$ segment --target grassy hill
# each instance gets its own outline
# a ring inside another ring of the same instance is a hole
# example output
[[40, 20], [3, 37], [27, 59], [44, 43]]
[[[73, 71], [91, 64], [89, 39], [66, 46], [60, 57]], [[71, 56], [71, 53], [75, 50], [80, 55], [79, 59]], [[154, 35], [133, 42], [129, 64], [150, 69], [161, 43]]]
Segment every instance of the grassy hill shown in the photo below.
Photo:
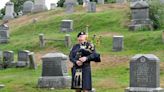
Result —
[[[40, 57], [46, 53], [53, 51], [62, 52], [68, 55], [71, 48], [65, 48], [63, 43], [59, 42], [48, 42], [45, 48], [40, 48], [39, 45], [38, 35], [41, 33], [45, 34], [46, 38], [52, 38], [63, 39], [66, 33], [60, 32], [60, 26], [61, 20], [66, 19], [70, 19], [74, 20], [74, 31], [70, 33], [74, 44], [76, 41], [76, 34], [81, 31], [85, 31], [85, 26], [89, 24], [89, 35], [91, 40], [92, 35], [96, 34], [98, 36], [102, 36], [102, 40], [101, 44], [96, 46], [99, 53], [101, 53], [102, 58], [102, 62], [98, 64], [93, 63], [92, 66], [93, 74], [92, 72], [93, 80], [93, 87], [96, 88], [97, 92], [124, 92], [124, 90], [129, 84], [129, 66], [128, 64], [131, 57], [136, 54], [141, 53], [149, 53], [157, 55], [161, 60], [161, 86], [164, 87], [164, 43], [162, 43], [162, 37], [161, 39], [162, 32], [160, 29], [155, 31], [143, 30], [135, 32], [128, 31], [128, 26], [129, 22], [130, 12], [127, 5], [106, 4], [102, 6], [98, 4], [97, 13], [86, 13], [84, 9], [80, 6], [76, 7], [76, 12], [73, 14], [65, 14], [63, 9], [58, 9], [36, 14], [31, 14], [23, 16], [17, 19], [12, 20], [9, 22], [10, 30], [10, 44], [1, 44], [0, 46], [1, 50], [12, 50], [16, 53], [20, 50], [26, 49], [35, 52], [37, 62], [39, 66], [37, 70], [30, 70], [25, 68], [17, 69], [8, 69], [0, 71], [0, 83], [7, 85], [5, 88], [0, 90], [0, 91], [5, 92], [74, 92], [69, 89], [54, 90], [46, 89], [41, 89], [37, 88], [37, 81], [41, 74], [41, 63]], [[124, 50], [121, 52], [112, 52], [112, 35], [124, 35]], [[33, 18], [37, 18], [38, 21], [36, 23], [32, 23]], [[70, 72], [71, 64], [68, 61], [68, 68]]]

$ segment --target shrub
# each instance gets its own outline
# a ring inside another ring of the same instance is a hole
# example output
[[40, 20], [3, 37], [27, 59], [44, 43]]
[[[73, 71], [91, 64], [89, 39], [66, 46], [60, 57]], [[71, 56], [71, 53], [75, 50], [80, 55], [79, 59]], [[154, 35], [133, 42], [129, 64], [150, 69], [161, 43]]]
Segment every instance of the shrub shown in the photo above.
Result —
[[154, 23], [154, 27], [155, 29], [164, 27], [164, 5], [159, 2], [161, 1], [157, 0], [153, 0], [155, 1], [152, 1], [148, 4], [150, 4], [150, 18], [153, 22]]

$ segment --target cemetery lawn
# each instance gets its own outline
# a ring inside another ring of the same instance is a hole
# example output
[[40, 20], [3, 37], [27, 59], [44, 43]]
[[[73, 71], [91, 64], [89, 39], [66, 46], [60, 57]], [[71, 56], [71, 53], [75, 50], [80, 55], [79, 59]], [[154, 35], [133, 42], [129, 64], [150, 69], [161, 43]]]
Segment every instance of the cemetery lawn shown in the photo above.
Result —
[[[38, 79], [41, 75], [41, 56], [49, 52], [62, 52], [67, 55], [69, 54], [70, 48], [65, 48], [64, 43], [60, 42], [48, 42], [44, 48], [39, 48], [39, 39], [38, 35], [41, 33], [44, 33], [46, 38], [64, 39], [65, 33], [60, 32], [60, 23], [62, 19], [70, 19], [74, 20], [74, 31], [70, 33], [73, 43], [76, 43], [76, 34], [81, 31], [85, 31], [85, 26], [89, 24], [89, 38], [90, 40], [95, 33], [98, 37], [102, 35], [102, 41], [100, 45], [96, 45], [97, 51], [101, 53], [102, 62], [97, 64], [92, 63], [92, 70], [93, 86], [97, 92], [124, 92], [124, 89], [129, 86], [129, 62], [132, 56], [136, 54], [154, 54], [160, 58], [161, 62], [160, 64], [161, 68], [160, 78], [161, 80], [161, 87], [164, 87], [164, 43], [162, 43], [162, 28], [154, 31], [151, 31], [143, 29], [135, 32], [128, 31], [128, 25], [130, 21], [130, 12], [127, 5], [123, 5], [107, 4], [103, 6], [98, 4], [97, 13], [86, 13], [84, 9], [80, 6], [76, 7], [76, 13], [68, 15], [64, 13], [63, 9], [52, 10], [47, 12], [26, 15], [16, 19], [9, 21], [10, 31], [10, 40], [9, 44], [1, 44], [0, 46], [1, 50], [13, 50], [15, 53], [15, 62], [17, 59], [17, 51], [26, 49], [35, 52], [36, 60], [38, 64], [38, 70], [32, 70], [25, 68], [13, 68], [0, 71], [0, 84], [6, 85], [4, 89], [0, 89], [0, 92], [73, 92], [73, 90], [67, 89], [51, 90], [53, 89], [43, 89], [37, 88], [37, 83]], [[112, 35], [124, 35], [124, 50], [121, 52], [112, 52]], [[38, 21], [36, 23], [32, 23], [33, 18], [37, 18]], [[71, 65], [68, 61], [68, 66], [69, 74], [70, 76], [70, 69]], [[96, 43], [94, 40], [93, 42], [95, 45]]]

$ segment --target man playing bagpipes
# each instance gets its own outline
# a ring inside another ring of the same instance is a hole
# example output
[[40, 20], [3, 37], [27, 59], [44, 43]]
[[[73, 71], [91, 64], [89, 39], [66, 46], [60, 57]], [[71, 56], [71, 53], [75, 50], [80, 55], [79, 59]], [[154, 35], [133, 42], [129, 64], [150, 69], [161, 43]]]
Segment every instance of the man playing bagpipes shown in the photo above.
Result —
[[87, 41], [87, 36], [85, 32], [80, 32], [77, 36], [78, 44], [74, 45], [70, 53], [69, 58], [70, 56], [70, 60], [73, 64], [72, 71], [72, 84], [71, 88], [76, 90], [76, 92], [82, 92], [80, 91], [87, 92], [88, 92], [92, 90], [92, 86], [91, 71], [90, 62], [93, 61], [97, 62], [101, 62], [100, 58], [100, 54], [96, 53], [96, 51], [94, 45]]

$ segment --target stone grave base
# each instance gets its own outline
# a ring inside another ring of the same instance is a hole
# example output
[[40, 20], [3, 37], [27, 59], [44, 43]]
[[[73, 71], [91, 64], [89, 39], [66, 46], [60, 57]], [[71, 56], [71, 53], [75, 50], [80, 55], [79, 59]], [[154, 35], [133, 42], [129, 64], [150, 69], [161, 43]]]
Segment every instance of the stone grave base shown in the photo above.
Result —
[[32, 12], [33, 13], [42, 12], [47, 10], [46, 6], [42, 5], [34, 5]]
[[146, 20], [132, 20], [130, 25], [129, 26], [129, 30], [136, 31], [140, 29], [147, 28], [145, 29], [153, 30], [153, 23], [148, 19]]
[[123, 50], [123, 48], [113, 48], [112, 51], [114, 52], [118, 52]]
[[71, 86], [71, 77], [69, 76], [60, 76], [50, 77], [46, 76], [48, 77], [44, 76], [46, 77], [40, 77], [38, 81], [38, 87], [43, 88], [70, 88]]
[[27, 65], [27, 63], [23, 61], [18, 61], [16, 67], [26, 67]]
[[14, 62], [10, 62], [12, 63], [6, 63], [2, 66], [5, 68], [15, 68], [16, 67], [16, 63]]
[[0, 43], [8, 43], [8, 39], [0, 39]]
[[0, 70], [3, 69], [3, 63], [0, 62]]
[[3, 20], [9, 20], [14, 18], [14, 16], [13, 15], [9, 16], [5, 15], [3, 18]]
[[148, 24], [138, 24], [136, 25], [129, 25], [129, 30], [135, 31], [144, 29], [153, 30], [153, 29], [152, 25]]
[[161, 87], [157, 88], [148, 88], [144, 87], [146, 88], [140, 87], [129, 87], [125, 89], [125, 92], [164, 92], [164, 89], [160, 88]]
[[72, 29], [68, 28], [61, 28], [61, 32], [69, 32], [74, 31]]

